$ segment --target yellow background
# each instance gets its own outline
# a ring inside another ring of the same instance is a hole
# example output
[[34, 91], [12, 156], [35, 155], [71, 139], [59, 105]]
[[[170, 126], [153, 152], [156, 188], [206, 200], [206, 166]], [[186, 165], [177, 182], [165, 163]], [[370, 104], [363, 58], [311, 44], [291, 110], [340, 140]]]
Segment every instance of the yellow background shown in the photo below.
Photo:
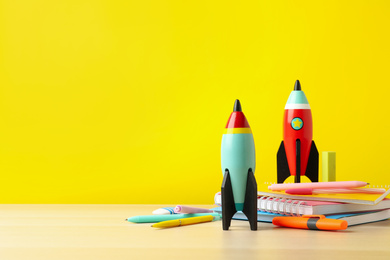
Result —
[[390, 4], [386, 1], [107, 1], [100, 0], [24, 1], [3, 0], [0, 6], [0, 203], [213, 203], [213, 196], [220, 188], [222, 177], [220, 166], [220, 146], [222, 133], [236, 98], [240, 99], [245, 114], [252, 128], [255, 140], [257, 164], [256, 175], [258, 183], [276, 180], [276, 153], [281, 142], [284, 106], [297, 78], [300, 82], [312, 108], [315, 140], [320, 153], [327, 150], [336, 151], [336, 180], [360, 180], [376, 183], [390, 184], [389, 147], [389, 118]]

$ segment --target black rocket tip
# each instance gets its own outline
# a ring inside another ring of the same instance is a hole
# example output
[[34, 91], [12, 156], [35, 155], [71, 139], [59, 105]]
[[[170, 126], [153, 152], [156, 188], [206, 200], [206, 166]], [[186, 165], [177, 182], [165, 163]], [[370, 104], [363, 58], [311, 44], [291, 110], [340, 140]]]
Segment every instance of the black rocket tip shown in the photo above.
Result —
[[301, 86], [299, 80], [296, 80], [294, 88], [294, 90], [299, 91], [301, 90]]
[[234, 105], [233, 113], [234, 112], [242, 112], [242, 110], [240, 102], [237, 98]]

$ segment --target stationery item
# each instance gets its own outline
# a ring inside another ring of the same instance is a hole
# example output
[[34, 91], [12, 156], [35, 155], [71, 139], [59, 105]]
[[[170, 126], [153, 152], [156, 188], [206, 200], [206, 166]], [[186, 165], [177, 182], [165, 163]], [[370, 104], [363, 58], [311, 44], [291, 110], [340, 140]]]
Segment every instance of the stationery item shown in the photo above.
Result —
[[385, 193], [381, 194], [375, 194], [355, 193], [333, 194], [324, 194], [302, 195], [295, 195], [287, 194], [282, 191], [267, 192], [263, 191], [259, 191], [257, 195], [264, 196], [278, 197], [280, 198], [296, 200], [306, 200], [325, 201], [338, 202], [359, 204], [372, 205], [376, 205], [390, 194], [390, 189], [387, 189]]
[[299, 183], [277, 184], [273, 184], [268, 187], [269, 190], [276, 191], [280, 191], [290, 189], [310, 189], [308, 188], [317, 189], [325, 188], [328, 189], [337, 189], [354, 188], [363, 187], [367, 185], [368, 185], [368, 183], [359, 181], [340, 181], [338, 182], [321, 182], [303, 183]]
[[[270, 196], [259, 196], [257, 206], [259, 211], [264, 212], [268, 212], [275, 213], [283, 215], [292, 215], [296, 216], [305, 215], [321, 215], [358, 212], [376, 211], [390, 208], [390, 199], [385, 199], [375, 205], [369, 205], [355, 204], [334, 202], [305, 200], [305, 197], [301, 200], [283, 199]], [[218, 192], [214, 197], [215, 205], [221, 205], [221, 196]]]
[[344, 189], [291, 189], [285, 190], [285, 193], [294, 195], [294, 194], [299, 195], [303, 195], [324, 194], [335, 194], [352, 193], [356, 193], [375, 194], [382, 194], [387, 191], [385, 189], [381, 189], [373, 188], [374, 189], [366, 188], [355, 188], [357, 189], [352, 188], [348, 189]]
[[283, 183], [289, 176], [295, 176], [294, 182], [299, 183], [301, 180], [301, 176], [305, 176], [314, 182], [318, 182], [318, 158], [319, 156], [318, 151], [312, 137], [312, 118], [310, 106], [304, 93], [301, 89], [300, 80], [296, 80], [294, 88], [289, 97], [285, 106], [283, 134], [283, 139], [277, 153], [277, 183]]
[[274, 225], [286, 227], [305, 229], [318, 230], [345, 230], [348, 226], [347, 221], [339, 219], [333, 219], [327, 218], [323, 215], [305, 215], [301, 217], [277, 217], [273, 218], [272, 222]]
[[193, 207], [184, 206], [180, 205], [178, 205], [174, 208], [174, 212], [177, 213], [209, 213], [213, 212], [212, 210], [208, 209]]
[[336, 181], [336, 152], [327, 151], [323, 151], [325, 152], [322, 152], [322, 182], [325, 182]]
[[131, 217], [127, 219], [126, 220], [130, 222], [137, 223], [154, 223], [163, 221], [179, 219], [183, 218], [196, 217], [210, 215], [214, 216], [218, 216], [221, 214], [215, 213], [197, 213], [195, 214], [182, 214], [162, 215], [144, 215]]
[[[257, 213], [257, 221], [260, 222], [264, 222], [271, 223], [273, 218], [279, 216], [285, 216], [280, 214], [267, 212], [259, 211]], [[232, 219], [239, 220], [248, 220], [245, 214], [240, 211], [239, 211], [237, 212], [236, 212]], [[222, 207], [213, 208], [214, 211], [218, 213], [222, 213]]]
[[193, 217], [180, 219], [174, 220], [163, 221], [152, 225], [152, 227], [162, 228], [175, 227], [187, 225], [202, 223], [206, 222], [210, 222], [215, 220], [219, 220], [222, 218], [219, 216], [205, 215], [207, 216]]
[[386, 220], [390, 218], [390, 209], [386, 209], [386, 210], [375, 211], [371, 212], [365, 212], [357, 213], [343, 214], [329, 215], [325, 216], [328, 218], [337, 219], [342, 219], [347, 221], [348, 222], [348, 226], [352, 226], [357, 225], [369, 223]]
[[152, 214], [157, 215], [175, 214], [177, 214], [174, 211], [174, 207], [163, 207], [165, 208], [160, 208], [153, 211]]
[[257, 184], [254, 176], [255, 168], [255, 152], [254, 141], [251, 129], [245, 116], [241, 109], [241, 105], [238, 99], [234, 103], [234, 108], [227, 123], [222, 139], [221, 150], [221, 164], [223, 176], [221, 191], [223, 195], [222, 206], [223, 204], [222, 217], [222, 224], [223, 230], [228, 230], [233, 216], [238, 211], [242, 211], [248, 216], [251, 230], [257, 230], [257, 224], [256, 217], [257, 211], [256, 207], [257, 199]]
[[[385, 210], [365, 212], [361, 212], [349, 213], [326, 215], [327, 218], [336, 219], [340, 219], [348, 221], [348, 226], [358, 225], [363, 224], [380, 221], [386, 220], [390, 218], [390, 209], [385, 209]], [[263, 222], [271, 223], [274, 217], [281, 217], [285, 215], [283, 215], [274, 213], [258, 211], [258, 221]], [[238, 212], [234, 215], [233, 219], [238, 220], [247, 220], [246, 216], [242, 212]], [[215, 212], [220, 212], [223, 210], [219, 208], [214, 208]]]

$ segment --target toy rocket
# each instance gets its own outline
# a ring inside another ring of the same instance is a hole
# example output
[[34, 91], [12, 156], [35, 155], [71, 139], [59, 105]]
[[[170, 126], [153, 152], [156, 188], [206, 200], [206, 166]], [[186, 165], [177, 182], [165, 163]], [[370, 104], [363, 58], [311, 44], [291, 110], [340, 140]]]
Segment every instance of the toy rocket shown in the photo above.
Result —
[[237, 211], [242, 211], [247, 217], [249, 221], [251, 230], [257, 230], [257, 184], [254, 176], [255, 166], [255, 152], [254, 141], [251, 129], [242, 110], [238, 98], [235, 102], [233, 111], [228, 121], [222, 138], [221, 153], [221, 163], [223, 176], [223, 181], [221, 189], [222, 205], [222, 216], [223, 230], [228, 230], [230, 226], [231, 220], [234, 215]]
[[277, 182], [282, 183], [291, 175], [295, 176], [295, 183], [300, 182], [301, 176], [305, 175], [313, 182], [318, 182], [318, 151], [314, 142], [312, 139], [312, 119], [310, 106], [304, 93], [301, 89], [300, 81], [297, 79], [294, 89], [291, 93], [285, 106], [284, 121], [284, 137], [277, 154]]

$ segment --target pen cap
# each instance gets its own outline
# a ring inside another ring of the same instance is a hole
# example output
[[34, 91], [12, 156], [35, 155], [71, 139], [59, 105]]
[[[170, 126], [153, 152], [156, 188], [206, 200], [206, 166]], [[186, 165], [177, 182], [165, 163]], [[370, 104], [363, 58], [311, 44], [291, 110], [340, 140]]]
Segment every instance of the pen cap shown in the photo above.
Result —
[[348, 227], [348, 223], [347, 221], [338, 219], [322, 218], [323, 219], [319, 219], [316, 223], [317, 228], [323, 230], [344, 230]]

